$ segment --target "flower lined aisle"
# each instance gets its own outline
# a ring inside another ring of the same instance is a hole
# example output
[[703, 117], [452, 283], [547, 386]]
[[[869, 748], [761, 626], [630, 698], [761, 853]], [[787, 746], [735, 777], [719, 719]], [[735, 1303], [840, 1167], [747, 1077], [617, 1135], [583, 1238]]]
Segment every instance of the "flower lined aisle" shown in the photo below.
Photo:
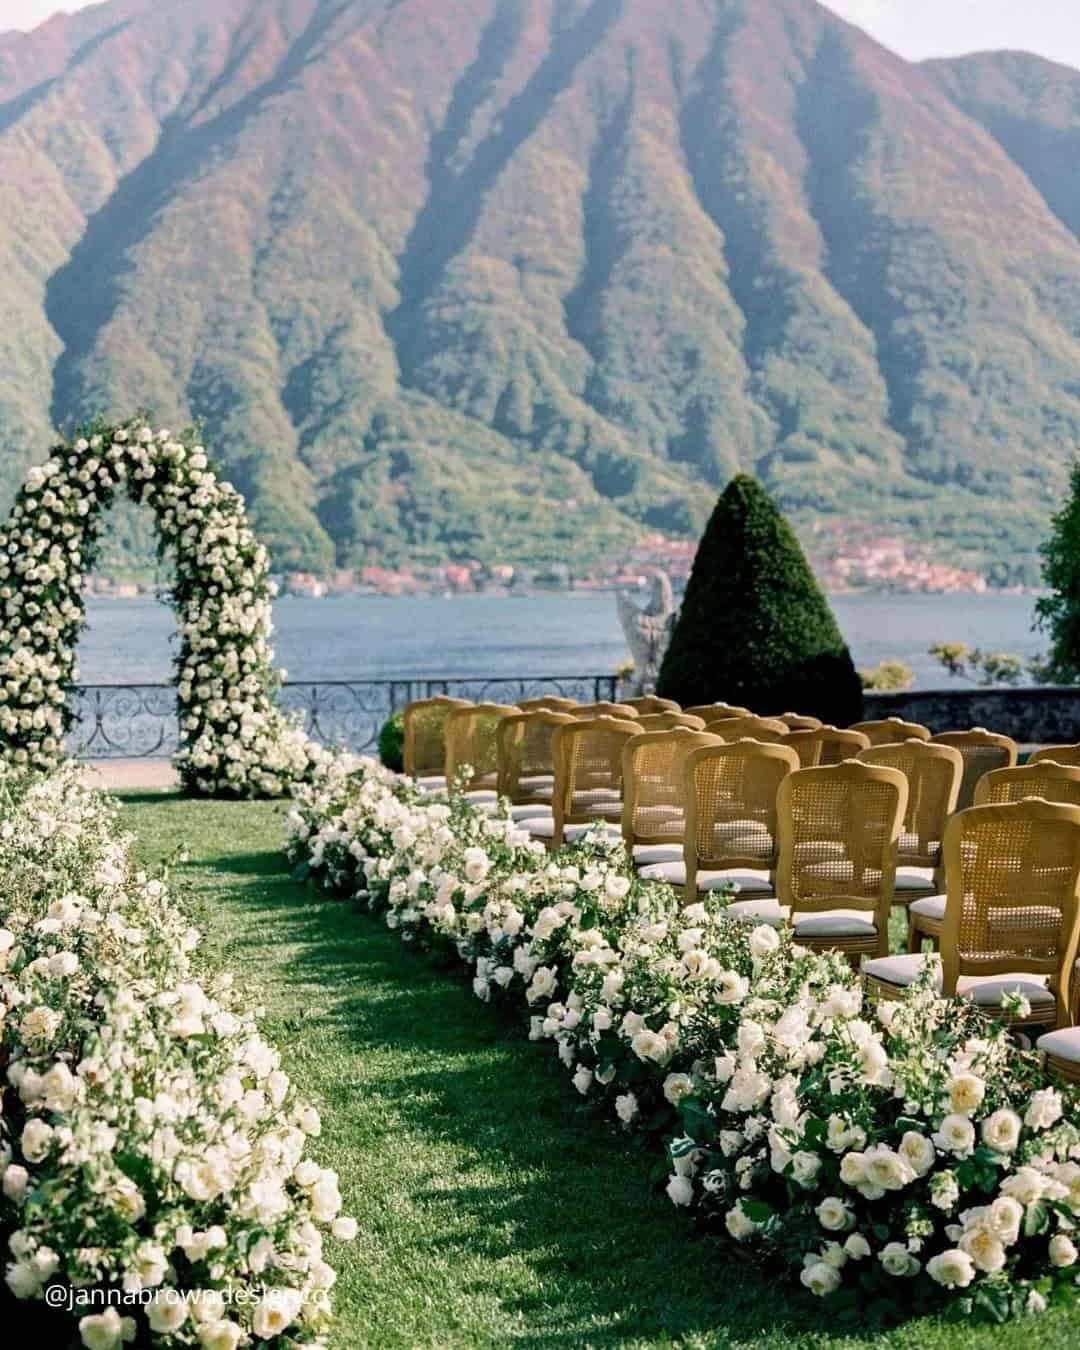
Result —
[[452, 950], [468, 965], [477, 997], [526, 1010], [532, 1039], [553, 1041], [577, 1092], [601, 1105], [623, 1128], [664, 1140], [672, 1202], [693, 1207], [746, 1248], [778, 1261], [836, 1313], [882, 1318], [926, 1308], [998, 1319], [1073, 1300], [1078, 1270], [1073, 1234], [1080, 1198], [1080, 1102], [1041, 1072], [1037, 1059], [965, 1005], [918, 987], [901, 1003], [868, 1007], [858, 978], [843, 958], [804, 951], [770, 927], [751, 928], [727, 916], [722, 894], [682, 910], [669, 887], [633, 877], [622, 848], [594, 836], [551, 857], [508, 818], [489, 815], [457, 797], [448, 802], [423, 797], [411, 783], [366, 760], [351, 773], [340, 763], [318, 785], [302, 790], [290, 820], [289, 856], [329, 891], [366, 900], [407, 942]]
[[6, 772], [0, 779], [0, 858], [5, 898], [0, 944], [2, 1051], [9, 1086], [3, 1100], [2, 1216], [9, 1249], [6, 1282], [15, 1297], [69, 1308], [87, 1348], [113, 1350], [129, 1342], [234, 1350], [253, 1341], [270, 1346], [326, 1346], [334, 1272], [323, 1255], [324, 1233], [348, 1240], [356, 1226], [342, 1215], [336, 1175], [308, 1157], [309, 1140], [321, 1130], [317, 1112], [298, 1098], [273, 1049], [259, 1034], [257, 1016], [224, 975], [201, 983], [193, 958], [200, 937], [172, 902], [163, 883], [134, 868], [130, 839], [118, 833], [112, 807], [67, 768], [44, 780]]

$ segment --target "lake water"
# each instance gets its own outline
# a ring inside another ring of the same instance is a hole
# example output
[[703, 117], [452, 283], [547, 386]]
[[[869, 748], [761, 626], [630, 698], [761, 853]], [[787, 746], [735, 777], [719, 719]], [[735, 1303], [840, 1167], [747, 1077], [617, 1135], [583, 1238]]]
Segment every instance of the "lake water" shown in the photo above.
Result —
[[[286, 597], [275, 602], [276, 652], [290, 679], [307, 681], [394, 677], [610, 674], [628, 655], [611, 594], [566, 593], [531, 597], [381, 598], [346, 596], [315, 600]], [[834, 597], [832, 605], [859, 666], [875, 665], [883, 659], [900, 658], [914, 669], [917, 688], [948, 687], [950, 679], [926, 654], [933, 641], [954, 640], [1029, 657], [1045, 649], [1045, 638], [1032, 632], [1033, 597], [1010, 595], [857, 595]], [[89, 602], [89, 628], [80, 645], [81, 680], [87, 684], [161, 683], [170, 679], [174, 621], [169, 607], [151, 599]]]

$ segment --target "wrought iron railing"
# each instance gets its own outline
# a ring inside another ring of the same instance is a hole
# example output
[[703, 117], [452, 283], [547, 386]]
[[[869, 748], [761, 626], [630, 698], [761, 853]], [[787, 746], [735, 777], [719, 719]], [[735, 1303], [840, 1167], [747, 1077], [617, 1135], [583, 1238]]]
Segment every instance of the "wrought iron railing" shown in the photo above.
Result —
[[[282, 689], [278, 701], [286, 711], [301, 714], [307, 733], [324, 745], [364, 752], [374, 751], [381, 726], [391, 713], [413, 700], [444, 694], [480, 701], [515, 703], [518, 699], [556, 695], [585, 702], [616, 699], [618, 684], [617, 676], [575, 676], [496, 677], [289, 682]], [[174, 688], [166, 685], [96, 685], [74, 688], [68, 696], [76, 719], [67, 739], [69, 753], [87, 759], [170, 758], [178, 747], [179, 729]]]

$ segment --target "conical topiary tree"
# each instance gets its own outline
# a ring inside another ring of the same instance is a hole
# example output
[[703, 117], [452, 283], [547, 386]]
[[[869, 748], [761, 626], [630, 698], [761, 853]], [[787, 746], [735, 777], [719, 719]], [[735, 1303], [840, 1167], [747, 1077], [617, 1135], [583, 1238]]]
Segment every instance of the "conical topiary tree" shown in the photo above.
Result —
[[789, 525], [761, 485], [748, 475], [735, 476], [721, 496], [699, 546], [681, 610], [661, 668], [657, 692], [686, 706], [722, 701], [744, 705], [760, 715], [800, 712], [841, 726], [860, 719], [863, 699], [861, 682], [829, 606]]

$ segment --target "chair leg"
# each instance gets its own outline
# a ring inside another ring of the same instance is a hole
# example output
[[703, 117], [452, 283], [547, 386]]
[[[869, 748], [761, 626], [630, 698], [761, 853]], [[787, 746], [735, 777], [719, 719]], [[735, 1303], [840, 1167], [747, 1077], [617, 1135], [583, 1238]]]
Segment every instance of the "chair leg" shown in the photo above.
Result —
[[909, 912], [908, 923], [908, 940], [907, 949], [909, 954], [919, 954], [922, 949], [922, 935], [919, 930], [917, 924], [917, 916]]

